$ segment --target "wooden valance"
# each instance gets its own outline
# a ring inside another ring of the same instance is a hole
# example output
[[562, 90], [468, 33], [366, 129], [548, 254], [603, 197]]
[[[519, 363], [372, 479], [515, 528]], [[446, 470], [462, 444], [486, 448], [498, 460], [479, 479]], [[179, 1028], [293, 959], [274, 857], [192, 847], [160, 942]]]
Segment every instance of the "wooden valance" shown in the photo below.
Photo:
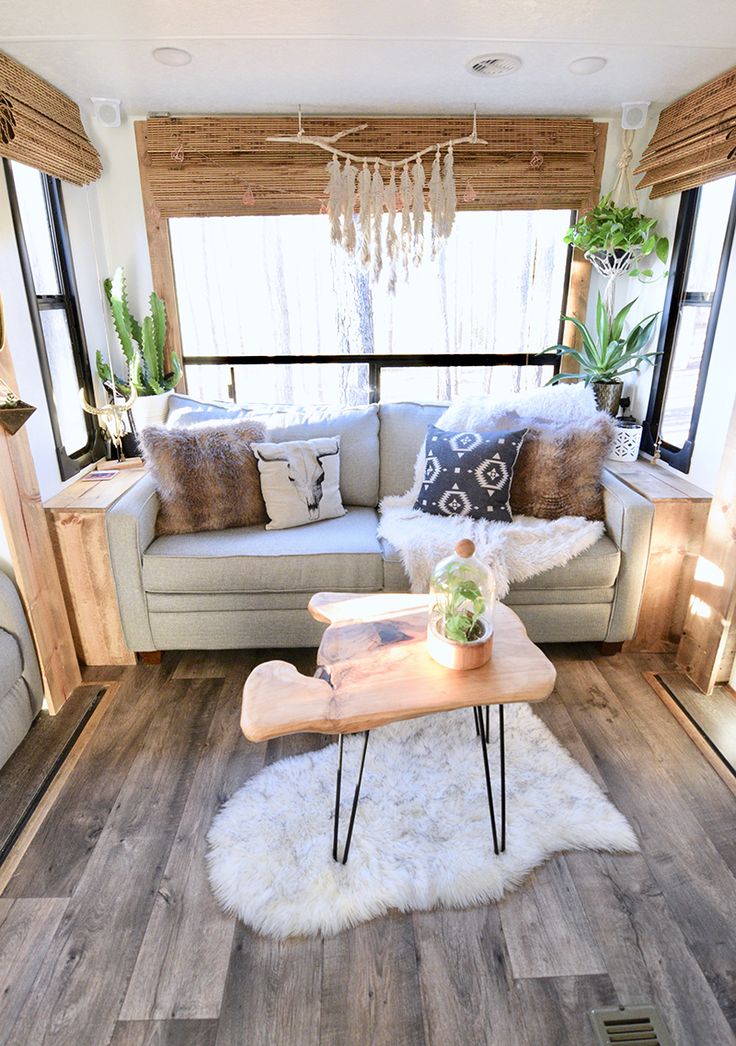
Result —
[[[139, 157], [148, 201], [160, 217], [318, 213], [325, 200], [328, 154], [311, 146], [265, 141], [270, 136], [296, 133], [296, 117], [268, 116], [210, 117], [152, 117], [138, 127]], [[458, 189], [458, 210], [566, 208], [581, 209], [591, 206], [598, 197], [606, 125], [586, 119], [504, 118], [478, 118], [478, 133], [489, 145], [459, 145], [455, 152], [455, 172]], [[307, 117], [303, 123], [307, 134], [328, 136], [356, 124], [366, 123], [368, 128], [341, 140], [339, 146], [359, 155], [376, 155], [397, 160], [429, 145], [468, 134], [471, 122], [469, 118], [346, 117]]]
[[690, 189], [736, 172], [736, 66], [718, 77], [663, 109], [655, 132], [635, 172], [645, 174], [637, 188], [651, 187], [651, 197], [655, 198]]
[[87, 137], [81, 121], [79, 107], [62, 92], [4, 53], [0, 52], [0, 155], [19, 161], [53, 176], [82, 186], [99, 178], [103, 171], [99, 155]]

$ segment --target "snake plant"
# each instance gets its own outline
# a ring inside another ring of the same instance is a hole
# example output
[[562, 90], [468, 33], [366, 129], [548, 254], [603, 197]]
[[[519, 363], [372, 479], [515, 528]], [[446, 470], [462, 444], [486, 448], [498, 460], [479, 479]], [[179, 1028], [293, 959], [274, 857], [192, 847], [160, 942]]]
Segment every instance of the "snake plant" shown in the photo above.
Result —
[[[128, 369], [127, 381], [115, 375], [114, 379], [117, 390], [126, 397], [133, 387], [140, 396], [156, 395], [169, 391], [177, 385], [181, 376], [181, 368], [177, 355], [173, 352], [171, 359], [172, 371], [165, 374], [164, 349], [166, 334], [166, 311], [164, 301], [154, 292], [149, 296], [150, 312], [141, 325], [130, 312], [124, 269], [118, 266], [112, 278], [104, 280], [104, 290], [111, 312], [115, 329]], [[113, 380], [113, 374], [99, 349], [96, 354], [97, 370], [102, 381], [110, 384]]]
[[[585, 324], [573, 316], [563, 316], [564, 320], [573, 324], [580, 333], [583, 344], [579, 350], [560, 344], [550, 346], [542, 352], [572, 357], [579, 364], [580, 376], [588, 386], [591, 382], [611, 382], [619, 379], [624, 375], [638, 370], [643, 363], [649, 362], [658, 355], [658, 351], [644, 351], [651, 340], [655, 330], [658, 313], [653, 314], [640, 321], [625, 336], [624, 325], [629, 313], [637, 299], [631, 301], [611, 317], [602, 296], [599, 292], [596, 310], [596, 330], [592, 333]], [[551, 378], [549, 384], [576, 377], [568, 373], [558, 373]]]

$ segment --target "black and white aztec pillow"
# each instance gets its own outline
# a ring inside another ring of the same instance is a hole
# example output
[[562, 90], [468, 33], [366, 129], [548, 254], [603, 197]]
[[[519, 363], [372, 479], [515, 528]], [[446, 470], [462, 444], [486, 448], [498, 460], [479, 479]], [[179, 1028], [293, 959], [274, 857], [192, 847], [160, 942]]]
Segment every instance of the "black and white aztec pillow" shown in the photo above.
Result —
[[414, 508], [433, 515], [458, 516], [507, 522], [513, 521], [509, 501], [514, 466], [527, 430], [480, 432], [450, 432], [429, 426], [425, 442], [425, 468], [424, 477]]

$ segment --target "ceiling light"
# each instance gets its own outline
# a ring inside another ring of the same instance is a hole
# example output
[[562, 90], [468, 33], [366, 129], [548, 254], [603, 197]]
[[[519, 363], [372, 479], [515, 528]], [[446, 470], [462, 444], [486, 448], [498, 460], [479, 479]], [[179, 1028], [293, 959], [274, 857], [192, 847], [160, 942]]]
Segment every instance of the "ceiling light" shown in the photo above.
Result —
[[576, 75], [590, 75], [600, 71], [607, 65], [607, 59], [599, 56], [589, 56], [576, 59], [571, 62], [568, 67], [570, 72]]
[[183, 49], [175, 47], [159, 47], [154, 49], [152, 53], [155, 60], [162, 64], [173, 67], [177, 67], [184, 66], [190, 63], [192, 59], [191, 53]]
[[499, 54], [486, 54], [477, 56], [465, 63], [467, 70], [473, 74], [486, 77], [495, 77], [507, 75], [520, 69], [522, 62], [518, 56], [498, 53]]

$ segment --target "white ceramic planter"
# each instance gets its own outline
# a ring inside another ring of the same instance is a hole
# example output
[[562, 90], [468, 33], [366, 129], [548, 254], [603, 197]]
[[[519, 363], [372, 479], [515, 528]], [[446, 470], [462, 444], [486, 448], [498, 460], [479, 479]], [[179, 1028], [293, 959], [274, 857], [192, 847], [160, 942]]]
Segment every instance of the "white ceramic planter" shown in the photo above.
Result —
[[138, 396], [132, 406], [131, 411], [138, 433], [148, 426], [159, 425], [165, 422], [168, 411], [168, 400], [171, 393], [148, 396]]

